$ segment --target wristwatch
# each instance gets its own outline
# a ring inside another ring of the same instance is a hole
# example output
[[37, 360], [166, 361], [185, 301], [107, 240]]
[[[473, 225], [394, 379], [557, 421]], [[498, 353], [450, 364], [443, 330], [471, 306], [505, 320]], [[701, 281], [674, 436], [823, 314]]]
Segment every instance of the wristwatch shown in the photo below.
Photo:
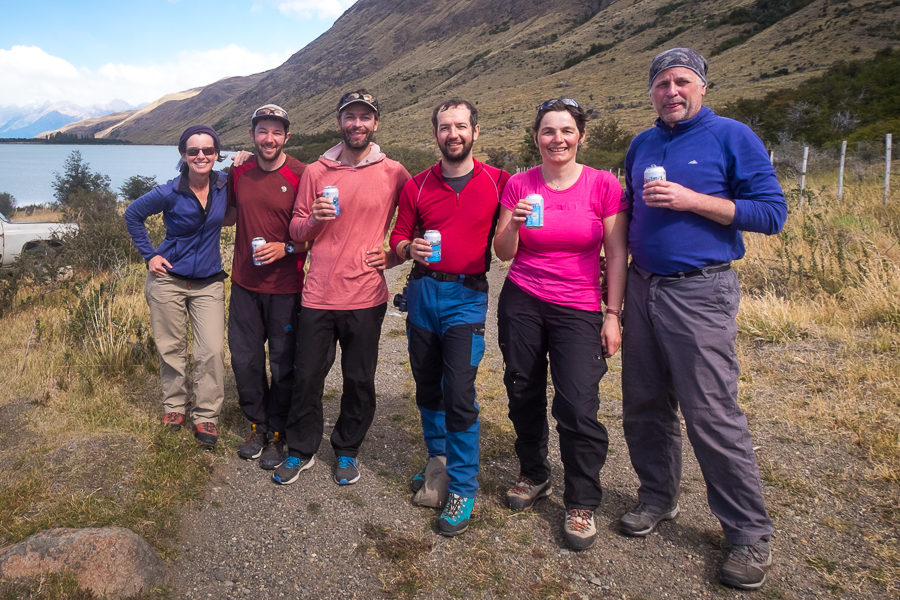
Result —
[[292, 242], [286, 242], [284, 245], [284, 249], [286, 254], [294, 254], [295, 252], [295, 248]]

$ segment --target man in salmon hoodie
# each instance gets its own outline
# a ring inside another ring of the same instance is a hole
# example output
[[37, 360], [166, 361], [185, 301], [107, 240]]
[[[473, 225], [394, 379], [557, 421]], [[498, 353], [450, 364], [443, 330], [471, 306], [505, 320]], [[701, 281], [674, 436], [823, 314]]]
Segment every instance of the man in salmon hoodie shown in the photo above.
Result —
[[[398, 261], [393, 252], [387, 253], [383, 246], [402, 188], [411, 175], [399, 162], [387, 158], [372, 140], [379, 124], [380, 109], [377, 99], [365, 89], [344, 93], [338, 104], [337, 121], [343, 140], [306, 167], [300, 182], [290, 226], [292, 240], [312, 243], [298, 324], [294, 388], [285, 430], [288, 456], [274, 471], [273, 481], [283, 485], [295, 482], [301, 472], [313, 466], [324, 428], [322, 401], [325, 379], [334, 361], [336, 343], [340, 343], [343, 384], [339, 415], [330, 437], [336, 459], [332, 474], [337, 485], [350, 485], [359, 481], [358, 450], [374, 418], [376, 401], [374, 382], [382, 321], [386, 312], [388, 293], [383, 271]], [[325, 197], [324, 188], [337, 187], [337, 198]]]

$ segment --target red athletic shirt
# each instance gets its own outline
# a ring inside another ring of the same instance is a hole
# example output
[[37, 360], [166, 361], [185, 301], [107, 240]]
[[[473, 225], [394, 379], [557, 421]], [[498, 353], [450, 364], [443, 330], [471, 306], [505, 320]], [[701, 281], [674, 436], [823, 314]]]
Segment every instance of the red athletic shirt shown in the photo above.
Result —
[[264, 171], [258, 166], [255, 156], [239, 167], [231, 169], [229, 176], [229, 206], [236, 207], [236, 229], [232, 276], [234, 282], [248, 290], [260, 293], [299, 293], [303, 286], [303, 267], [306, 256], [305, 252], [289, 255], [268, 265], [253, 265], [251, 244], [252, 238], [261, 237], [268, 241], [286, 242], [290, 240], [289, 226], [292, 215], [294, 201], [301, 176], [306, 166], [295, 158], [288, 156], [285, 163], [276, 171]]
[[441, 234], [441, 261], [428, 264], [435, 271], [454, 274], [479, 274], [488, 271], [491, 257], [490, 245], [495, 229], [499, 201], [510, 175], [505, 171], [476, 161], [471, 178], [458, 195], [444, 180], [440, 162], [408, 181], [401, 192], [397, 219], [390, 238], [390, 246], [396, 252], [398, 242], [423, 236], [425, 230], [438, 230]]

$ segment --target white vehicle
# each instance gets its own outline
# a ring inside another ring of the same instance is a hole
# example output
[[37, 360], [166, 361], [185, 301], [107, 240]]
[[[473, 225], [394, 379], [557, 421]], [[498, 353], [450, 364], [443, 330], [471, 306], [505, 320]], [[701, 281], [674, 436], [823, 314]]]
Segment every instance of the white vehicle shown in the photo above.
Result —
[[22, 252], [39, 249], [46, 246], [58, 245], [60, 236], [67, 233], [77, 231], [78, 226], [74, 223], [32, 222], [11, 222], [0, 212], [0, 266], [9, 266], [17, 259]]

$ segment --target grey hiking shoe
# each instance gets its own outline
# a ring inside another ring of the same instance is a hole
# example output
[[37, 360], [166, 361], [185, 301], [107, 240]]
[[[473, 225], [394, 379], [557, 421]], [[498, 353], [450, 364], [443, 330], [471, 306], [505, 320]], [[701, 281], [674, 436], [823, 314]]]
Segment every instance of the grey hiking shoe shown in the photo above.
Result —
[[623, 515], [619, 521], [619, 527], [621, 532], [626, 535], [638, 537], [643, 537], [649, 535], [661, 521], [674, 519], [680, 511], [680, 506], [676, 503], [673, 507], [665, 508], [650, 505], [639, 501], [631, 510]]
[[530, 508], [539, 499], [550, 495], [552, 491], [551, 483], [549, 479], [541, 483], [536, 483], [524, 475], [520, 474], [516, 483], [511, 489], [507, 491], [506, 497], [509, 507], [514, 510], [524, 510]]
[[765, 581], [767, 572], [772, 564], [772, 557], [769, 540], [761, 540], [754, 545], [734, 545], [724, 561], [720, 571], [720, 581], [725, 585], [744, 590], [755, 590], [760, 588]]
[[274, 432], [272, 439], [268, 440], [261, 454], [259, 461], [259, 465], [262, 469], [269, 470], [273, 470], [285, 460], [285, 445], [278, 432]]
[[360, 477], [356, 459], [348, 456], [336, 456], [337, 461], [334, 468], [333, 475], [334, 481], [339, 485], [350, 485], [356, 483]]
[[299, 477], [300, 472], [309, 469], [315, 462], [315, 456], [306, 459], [295, 456], [288, 456], [275, 470], [272, 477], [274, 482], [283, 485], [287, 485], [296, 481]]
[[266, 436], [264, 432], [258, 429], [257, 424], [251, 424], [250, 432], [244, 442], [237, 448], [237, 453], [240, 458], [250, 460], [259, 458], [263, 451], [266, 441]]
[[595, 525], [593, 511], [588, 509], [568, 509], [564, 521], [564, 535], [567, 545], [574, 550], [585, 550], [591, 547], [596, 540], [597, 532]]

